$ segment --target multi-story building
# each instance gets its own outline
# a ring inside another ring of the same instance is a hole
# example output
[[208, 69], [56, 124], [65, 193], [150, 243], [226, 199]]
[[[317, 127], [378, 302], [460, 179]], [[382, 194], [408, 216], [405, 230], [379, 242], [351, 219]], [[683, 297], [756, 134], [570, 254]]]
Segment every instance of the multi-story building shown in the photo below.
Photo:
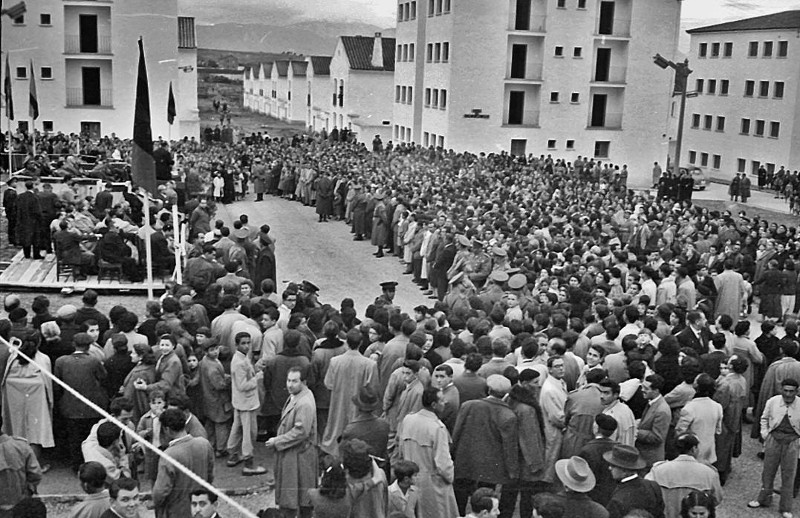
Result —
[[307, 80], [307, 75], [308, 61], [292, 60], [287, 73], [287, 120], [294, 122], [304, 122], [307, 118], [310, 107], [309, 100], [309, 88]]
[[641, 0], [398, 0], [393, 123], [394, 140], [440, 146], [458, 151], [550, 154], [573, 161], [578, 155], [629, 165], [631, 184], [647, 184], [653, 161], [665, 161], [668, 148], [667, 133], [672, 80], [653, 65], [652, 58], [657, 52], [672, 60], [677, 50], [681, 1]]
[[697, 92], [698, 96], [687, 100], [683, 149], [681, 160], [707, 169], [710, 175], [731, 178], [736, 172], [756, 174], [762, 164], [768, 171], [784, 166], [795, 169], [800, 157], [800, 91], [797, 80], [800, 75], [800, 44], [796, 38], [800, 27], [800, 10], [795, 10], [687, 30], [690, 35], [690, 67], [693, 71], [689, 78], [688, 88]]
[[331, 56], [311, 56], [307, 58], [309, 65], [307, 69], [308, 89], [308, 104], [309, 108], [305, 125], [313, 131], [330, 131], [332, 127], [331, 116], [333, 85], [330, 79], [330, 70]]
[[384, 38], [379, 32], [374, 37], [356, 36], [340, 36], [330, 64], [330, 80], [333, 90], [330, 101], [331, 108], [331, 131], [335, 126], [339, 129], [349, 128], [360, 141], [370, 142], [374, 135], [380, 135], [385, 142], [392, 137], [392, 106], [395, 65], [395, 38]]
[[[2, 48], [9, 56], [16, 126], [28, 127], [28, 102], [31, 60], [34, 68], [40, 116], [34, 125], [43, 131], [82, 132], [97, 136], [114, 134], [127, 139], [132, 136], [138, 63], [137, 41], [142, 35], [148, 71], [153, 135], [167, 137], [199, 136], [199, 113], [197, 103], [197, 57], [194, 18], [180, 16], [184, 10], [178, 5], [188, 0], [110, 0], [96, 1], [74, 0], [42, 0], [27, 3], [27, 13], [12, 21], [3, 19]], [[167, 102], [170, 82], [176, 99], [177, 116], [171, 129], [167, 121]], [[0, 122], [5, 129], [7, 121], [3, 111]]]

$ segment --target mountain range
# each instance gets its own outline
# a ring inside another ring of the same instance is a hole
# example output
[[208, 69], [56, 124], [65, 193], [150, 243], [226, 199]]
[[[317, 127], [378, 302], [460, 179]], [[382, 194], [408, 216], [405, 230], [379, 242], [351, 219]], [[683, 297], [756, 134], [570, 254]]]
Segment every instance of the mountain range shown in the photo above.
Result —
[[286, 25], [223, 23], [209, 25], [198, 24], [196, 28], [198, 46], [207, 49], [219, 49], [235, 51], [266, 52], [278, 53], [291, 52], [307, 55], [332, 55], [339, 35], [372, 35], [380, 31], [384, 36], [393, 37], [394, 29], [386, 29], [363, 23], [315, 21], [305, 21]]

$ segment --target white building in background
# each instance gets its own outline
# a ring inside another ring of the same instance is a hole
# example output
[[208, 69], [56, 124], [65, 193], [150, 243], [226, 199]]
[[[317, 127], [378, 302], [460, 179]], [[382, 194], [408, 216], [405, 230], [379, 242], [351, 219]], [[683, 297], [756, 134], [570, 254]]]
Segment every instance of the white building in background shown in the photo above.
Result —
[[[185, 11], [180, 5], [192, 6], [188, 0], [132, 0], [118, 1], [40, 0], [27, 3], [27, 12], [17, 20], [3, 19], [2, 48], [9, 55], [15, 116], [12, 127], [29, 126], [28, 107], [31, 59], [34, 65], [40, 116], [35, 125], [40, 131], [87, 132], [96, 136], [115, 134], [123, 139], [132, 137], [138, 62], [137, 39], [143, 37], [149, 80], [153, 138], [170, 134], [167, 118], [168, 85], [172, 82], [178, 114], [171, 130], [172, 138], [199, 137], [199, 112], [197, 104], [197, 56], [194, 18], [181, 16]], [[0, 122], [5, 129], [7, 121], [3, 110]]]
[[307, 74], [309, 96], [308, 100], [309, 108], [306, 119], [306, 126], [314, 131], [332, 130], [332, 98], [334, 90], [330, 75], [331, 56], [311, 56], [307, 58], [308, 63]]
[[307, 74], [308, 62], [304, 60], [302, 61], [294, 60], [289, 63], [287, 75], [287, 115], [286, 120], [293, 122], [305, 122], [310, 108], [309, 87], [307, 80]]
[[[369, 143], [376, 134], [380, 135], [384, 142], [392, 138], [392, 113], [393, 87], [395, 67], [395, 38], [383, 38], [380, 32], [373, 37], [357, 36], [340, 36], [330, 64], [330, 81], [333, 91], [329, 102], [331, 107], [331, 131], [335, 126], [339, 129], [347, 128], [353, 131], [358, 140]], [[326, 102], [322, 101], [318, 106], [324, 106]]]
[[701, 94], [687, 101], [683, 150], [681, 160], [707, 169], [711, 176], [730, 178], [737, 172], [755, 174], [762, 164], [769, 171], [783, 166], [793, 171], [800, 160], [800, 46], [800, 10], [795, 10], [687, 30], [690, 35], [690, 67], [693, 71], [689, 79], [689, 88]]
[[573, 160], [579, 155], [629, 165], [631, 185], [647, 184], [654, 160], [664, 163], [669, 146], [667, 136], [672, 76], [654, 66], [652, 58], [657, 52], [672, 60], [677, 52], [681, 1], [671, 0], [398, 0], [392, 139], [399, 141], [440, 146], [458, 151], [548, 154]]

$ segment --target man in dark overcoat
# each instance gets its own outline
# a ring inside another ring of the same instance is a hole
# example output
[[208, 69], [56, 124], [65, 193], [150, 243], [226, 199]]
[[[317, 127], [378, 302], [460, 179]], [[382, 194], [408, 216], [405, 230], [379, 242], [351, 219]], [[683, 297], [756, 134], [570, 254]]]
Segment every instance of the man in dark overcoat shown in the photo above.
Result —
[[41, 233], [44, 229], [42, 223], [42, 212], [39, 200], [34, 191], [34, 185], [32, 181], [26, 181], [25, 184], [26, 191], [18, 195], [16, 206], [17, 217], [16, 234], [16, 243], [22, 247], [25, 258], [41, 259], [39, 246], [41, 239]]

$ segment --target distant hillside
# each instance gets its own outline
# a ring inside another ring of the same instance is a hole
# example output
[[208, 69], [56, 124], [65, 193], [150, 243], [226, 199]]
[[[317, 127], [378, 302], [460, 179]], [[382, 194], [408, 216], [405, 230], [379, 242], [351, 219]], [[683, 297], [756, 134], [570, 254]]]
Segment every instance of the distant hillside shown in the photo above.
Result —
[[198, 66], [203, 67], [226, 68], [235, 68], [238, 66], [250, 67], [260, 63], [271, 62], [277, 60], [302, 59], [302, 55], [286, 52], [282, 53], [237, 51], [201, 48], [198, 48]]
[[393, 37], [394, 29], [382, 29], [376, 26], [360, 23], [308, 21], [284, 26], [261, 24], [246, 24], [224, 23], [209, 25], [196, 25], [198, 46], [207, 49], [222, 49], [234, 51], [263, 52], [279, 53], [290, 52], [307, 55], [332, 55], [338, 38], [342, 35], [372, 35], [376, 32], [382, 32], [385, 36]]

